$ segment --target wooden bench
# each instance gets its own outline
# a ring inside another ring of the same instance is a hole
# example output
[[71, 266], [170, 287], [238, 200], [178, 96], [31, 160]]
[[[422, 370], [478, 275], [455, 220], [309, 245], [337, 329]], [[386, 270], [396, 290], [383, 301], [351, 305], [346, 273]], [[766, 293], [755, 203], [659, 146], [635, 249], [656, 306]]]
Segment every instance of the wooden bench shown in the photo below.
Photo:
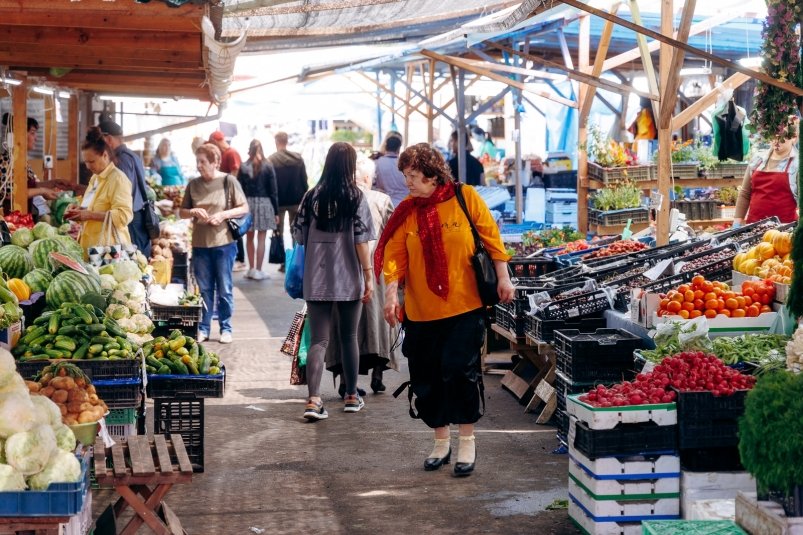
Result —
[[35, 535], [59, 535], [61, 532], [60, 525], [69, 521], [71, 517], [4, 517], [0, 518], [0, 535], [13, 535], [21, 533], [31, 533]]
[[[122, 530], [119, 535], [134, 535], [144, 522], [156, 535], [182, 535], [184, 532], [177, 517], [163, 502], [163, 498], [175, 483], [191, 483], [193, 471], [182, 437], [176, 433], [170, 440], [163, 435], [155, 435], [151, 441], [145, 436], [131, 436], [120, 441], [110, 448], [106, 448], [101, 438], [96, 439], [94, 450], [95, 476], [98, 484], [114, 486], [120, 497], [112, 508], [117, 518], [130, 505], [136, 514]], [[158, 515], [160, 506], [167, 524]], [[107, 466], [107, 458], [112, 460], [111, 467]]]

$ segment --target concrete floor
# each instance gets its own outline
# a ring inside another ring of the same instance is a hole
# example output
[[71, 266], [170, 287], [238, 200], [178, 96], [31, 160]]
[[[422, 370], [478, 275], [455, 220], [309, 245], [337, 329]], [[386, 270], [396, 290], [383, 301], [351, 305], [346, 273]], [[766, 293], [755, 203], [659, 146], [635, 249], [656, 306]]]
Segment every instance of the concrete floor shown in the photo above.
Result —
[[[231, 346], [209, 345], [220, 353], [228, 371], [225, 399], [205, 400], [205, 472], [194, 476], [192, 484], [173, 487], [167, 499], [189, 534], [412, 534], [577, 534], [565, 511], [544, 510], [554, 499], [567, 499], [567, 456], [551, 454], [556, 445], [554, 426], [536, 426], [534, 414], [526, 414], [511, 394], [500, 387], [500, 375], [486, 375], [487, 412], [477, 427], [477, 469], [470, 478], [456, 479], [449, 469], [426, 473], [421, 466], [432, 446], [432, 432], [419, 421], [409, 418], [406, 399], [395, 399], [388, 393], [366, 396], [366, 407], [358, 414], [345, 414], [328, 372], [323, 379], [323, 399], [331, 415], [328, 420], [310, 424], [301, 419], [307, 387], [289, 386], [290, 359], [278, 351], [293, 314], [303, 304], [285, 296], [281, 275], [270, 265], [271, 280], [255, 282], [236, 274], [235, 342]], [[406, 361], [401, 373], [386, 371], [385, 380], [389, 392], [406, 379]], [[95, 493], [96, 516], [115, 497], [110, 490]], [[361, 375], [360, 385], [367, 390], [369, 379]], [[138, 533], [151, 533], [143, 527]]]

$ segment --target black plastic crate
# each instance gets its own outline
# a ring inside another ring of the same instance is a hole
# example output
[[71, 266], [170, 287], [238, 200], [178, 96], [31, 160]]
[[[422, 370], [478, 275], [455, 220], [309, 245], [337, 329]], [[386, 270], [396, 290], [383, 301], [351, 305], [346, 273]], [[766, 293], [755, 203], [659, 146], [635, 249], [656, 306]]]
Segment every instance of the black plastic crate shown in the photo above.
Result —
[[611, 456], [637, 455], [677, 450], [677, 426], [659, 426], [651, 423], [637, 424], [621, 424], [614, 429], [606, 430], [592, 430], [585, 423], [574, 420], [570, 422], [570, 440], [573, 440], [573, 447], [592, 460], [602, 457]]
[[579, 294], [562, 300], [554, 301], [549, 304], [536, 314], [543, 319], [552, 320], [561, 320], [571, 318], [577, 318], [590, 316], [611, 308], [611, 304], [605, 291], [601, 290], [593, 290], [595, 291]]
[[140, 377], [136, 379], [117, 379], [95, 380], [93, 382], [98, 397], [104, 401], [109, 408], [125, 408], [139, 405], [142, 394], [142, 381]]
[[738, 446], [738, 418], [699, 420], [683, 419], [679, 414], [678, 431], [678, 440], [680, 449], [706, 448]]
[[148, 380], [146, 391], [148, 398], [172, 398], [187, 394], [200, 398], [223, 398], [225, 390], [225, 366], [221, 366], [221, 374], [213, 376], [191, 375], [148, 375]]
[[[120, 360], [95, 360], [69, 359], [68, 361], [83, 370], [91, 380], [136, 379], [142, 377], [142, 361], [138, 358], [132, 359]], [[40, 361], [18, 362], [16, 364], [18, 373], [25, 379], [32, 380], [46, 366], [59, 360], [51, 360], [49, 361]]]
[[562, 320], [547, 320], [534, 316], [529, 316], [529, 331], [535, 339], [545, 342], [552, 342], [555, 338], [554, 334], [557, 329], [574, 329], [584, 333], [593, 332], [600, 328], [604, 328], [608, 321], [600, 314], [592, 317], [577, 318], [573, 318]]
[[633, 351], [642, 346], [642, 339], [623, 329], [614, 329], [600, 328], [591, 333], [584, 333], [574, 329], [559, 329], [555, 331], [555, 349], [569, 355], [596, 359], [610, 357], [620, 357], [624, 352], [628, 361], [632, 360]]
[[743, 415], [748, 390], [740, 390], [729, 396], [720, 396], [716, 397], [710, 392], [682, 392], [675, 390], [677, 397], [677, 408], [679, 420], [706, 422], [714, 420], [735, 420]]
[[178, 434], [182, 437], [194, 472], [204, 472], [204, 398], [193, 399], [189, 397], [167, 399], [157, 398], [154, 402], [154, 433], [167, 435]]
[[573, 382], [581, 382], [604, 384], [609, 384], [633, 379], [635, 375], [633, 369], [632, 355], [623, 357], [596, 359], [590, 358], [574, 357], [561, 351], [556, 351], [557, 370]]
[[588, 222], [593, 225], [608, 226], [613, 226], [626, 225], [629, 219], [633, 224], [649, 222], [649, 207], [641, 207], [639, 208], [609, 211], [603, 211], [592, 208], [588, 208]]
[[558, 438], [562, 443], [567, 444], [568, 434], [569, 421], [569, 417], [567, 413], [562, 410], [556, 409], [554, 416], [557, 429], [557, 434]]
[[151, 313], [154, 323], [165, 321], [179, 321], [186, 326], [198, 324], [201, 320], [203, 307], [201, 304], [193, 305], [164, 306], [153, 304], [151, 306]]
[[694, 472], [709, 472], [740, 471], [744, 470], [737, 447], [731, 447], [707, 448], [685, 449], [680, 450], [681, 469]]
[[519, 257], [513, 257], [508, 263], [513, 277], [536, 277], [550, 273], [557, 269], [557, 265], [554, 259], [550, 258], [542, 257], [525, 258]]
[[154, 329], [151, 334], [152, 336], [156, 337], [160, 336], [169, 337], [173, 330], [179, 330], [184, 335], [192, 338], [197, 339], [199, 331], [200, 322], [191, 325], [187, 325], [182, 321], [175, 319], [170, 320], [154, 321]]

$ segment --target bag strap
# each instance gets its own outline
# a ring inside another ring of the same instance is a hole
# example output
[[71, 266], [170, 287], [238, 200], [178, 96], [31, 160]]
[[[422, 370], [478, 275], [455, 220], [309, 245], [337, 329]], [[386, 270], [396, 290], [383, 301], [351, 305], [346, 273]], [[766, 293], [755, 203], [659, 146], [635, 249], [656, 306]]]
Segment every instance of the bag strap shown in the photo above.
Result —
[[476, 249], [485, 249], [484, 244], [469, 212], [462, 192], [462, 184], [457, 183], [455, 186], [456, 190], [455, 195], [460, 206], [469, 222], [474, 240]]
[[229, 182], [228, 180], [230, 175], [226, 174], [224, 178], [224, 190], [225, 204], [225, 208], [223, 209], [227, 210], [231, 209], [230, 204], [229, 186]]

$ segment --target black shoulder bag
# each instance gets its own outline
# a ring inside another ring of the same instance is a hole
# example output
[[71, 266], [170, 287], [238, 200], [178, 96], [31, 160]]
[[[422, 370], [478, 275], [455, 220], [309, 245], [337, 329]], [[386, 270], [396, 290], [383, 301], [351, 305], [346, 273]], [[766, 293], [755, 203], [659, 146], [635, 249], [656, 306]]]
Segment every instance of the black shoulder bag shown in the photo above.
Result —
[[[230, 218], [225, 221], [228, 226], [234, 240], [238, 240], [248, 232], [252, 225], [252, 216], [250, 212], [237, 218]], [[230, 204], [229, 181], [229, 175], [227, 174], [224, 178], [225, 209], [228, 210], [234, 207]]]
[[156, 210], [155, 204], [152, 200], [148, 199], [144, 182], [144, 177], [138, 175], [136, 182], [143, 199], [143, 206], [141, 210], [143, 222], [143, 225], [148, 235], [151, 240], [157, 239], [161, 235], [160, 226], [160, 217]]
[[498, 290], [497, 291], [498, 279], [493, 260], [485, 247], [468, 210], [463, 196], [461, 184], [456, 184], [456, 197], [458, 202], [469, 222], [474, 240], [475, 244], [475, 251], [471, 258], [472, 263], [475, 273], [479, 293], [482, 303], [486, 306], [493, 306], [499, 303]]

